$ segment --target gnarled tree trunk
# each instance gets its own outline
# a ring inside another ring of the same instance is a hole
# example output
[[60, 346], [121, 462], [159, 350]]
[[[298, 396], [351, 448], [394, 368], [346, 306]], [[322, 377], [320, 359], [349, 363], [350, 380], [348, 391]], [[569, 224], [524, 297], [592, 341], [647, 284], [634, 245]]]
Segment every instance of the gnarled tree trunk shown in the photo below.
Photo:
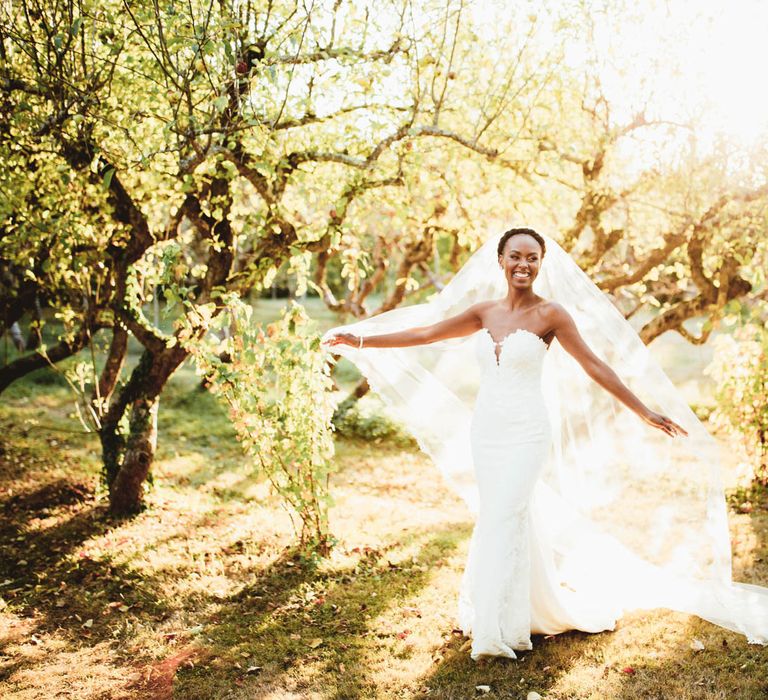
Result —
[[92, 400], [97, 409], [101, 409], [109, 404], [124, 364], [128, 341], [128, 332], [123, 325], [117, 322], [112, 331], [112, 338], [106, 361], [98, 381], [94, 388]]
[[157, 442], [157, 415], [159, 404], [159, 395], [152, 398], [142, 398], [135, 401], [131, 407], [129, 435], [126, 442], [122, 462], [110, 489], [110, 511], [116, 515], [128, 515], [138, 513], [143, 507], [143, 485], [149, 474], [154, 458]]
[[[100, 433], [104, 471], [109, 492], [110, 510], [113, 515], [123, 516], [135, 514], [144, 508], [143, 485], [150, 473], [154, 458], [157, 441], [156, 421], [159, 397], [170, 377], [188, 355], [187, 351], [177, 345], [158, 352], [145, 350], [127, 382], [105, 416]], [[126, 412], [130, 410], [127, 435], [121, 429], [120, 424]]]

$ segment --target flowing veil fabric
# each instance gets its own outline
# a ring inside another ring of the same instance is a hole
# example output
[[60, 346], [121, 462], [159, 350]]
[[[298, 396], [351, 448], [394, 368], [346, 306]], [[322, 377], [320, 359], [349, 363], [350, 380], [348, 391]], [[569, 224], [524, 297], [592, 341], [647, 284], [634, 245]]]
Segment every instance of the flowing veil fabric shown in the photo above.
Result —
[[[630, 325], [607, 298], [555, 241], [546, 236], [547, 252], [533, 289], [543, 297], [560, 303], [570, 312], [586, 342], [646, 404], [667, 414], [686, 429], [690, 436], [673, 438], [647, 425], [589, 378], [555, 340], [547, 353], [543, 374], [544, 390], [553, 428], [551, 453], [532, 498], [532, 510], [549, 564], [562, 584], [619, 616], [624, 611], [662, 607], [690, 613], [745, 635], [751, 643], [768, 644], [768, 588], [732, 582], [730, 542], [718, 447]], [[331, 351], [352, 360], [386, 404], [391, 414], [405, 426], [473, 514], [477, 512], [478, 500], [470, 448], [469, 427], [480, 376], [469, 336], [406, 348], [355, 348], [339, 344]], [[508, 288], [497, 262], [497, 236], [483, 244], [444, 288], [426, 303], [401, 308], [327, 331], [324, 338], [343, 331], [365, 336], [430, 325], [461, 312], [476, 302], [505, 297]]]

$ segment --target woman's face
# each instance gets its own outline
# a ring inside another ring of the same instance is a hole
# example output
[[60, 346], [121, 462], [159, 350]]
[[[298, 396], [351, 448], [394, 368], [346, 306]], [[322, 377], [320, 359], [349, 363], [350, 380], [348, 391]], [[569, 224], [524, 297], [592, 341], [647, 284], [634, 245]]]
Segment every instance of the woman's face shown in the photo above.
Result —
[[530, 287], [538, 274], [541, 266], [541, 246], [533, 237], [526, 234], [518, 234], [512, 236], [506, 241], [503, 252], [498, 259], [505, 276], [509, 285], [515, 288], [522, 289]]

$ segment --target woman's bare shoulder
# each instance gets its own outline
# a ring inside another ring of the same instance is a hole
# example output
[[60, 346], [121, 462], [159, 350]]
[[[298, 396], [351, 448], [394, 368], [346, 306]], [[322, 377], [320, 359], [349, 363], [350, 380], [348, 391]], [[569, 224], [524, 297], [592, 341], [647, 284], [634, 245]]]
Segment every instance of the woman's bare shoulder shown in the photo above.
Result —
[[569, 313], [562, 304], [551, 300], [543, 300], [538, 310], [553, 327], [571, 318]]

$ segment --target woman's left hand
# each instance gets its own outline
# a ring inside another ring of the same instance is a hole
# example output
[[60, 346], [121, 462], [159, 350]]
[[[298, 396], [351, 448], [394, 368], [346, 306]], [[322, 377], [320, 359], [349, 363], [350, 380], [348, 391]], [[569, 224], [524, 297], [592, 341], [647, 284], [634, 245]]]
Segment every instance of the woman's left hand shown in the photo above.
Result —
[[644, 421], [650, 425], [659, 429], [671, 436], [681, 435], [688, 436], [687, 431], [671, 419], [659, 413], [650, 410], [642, 416]]

